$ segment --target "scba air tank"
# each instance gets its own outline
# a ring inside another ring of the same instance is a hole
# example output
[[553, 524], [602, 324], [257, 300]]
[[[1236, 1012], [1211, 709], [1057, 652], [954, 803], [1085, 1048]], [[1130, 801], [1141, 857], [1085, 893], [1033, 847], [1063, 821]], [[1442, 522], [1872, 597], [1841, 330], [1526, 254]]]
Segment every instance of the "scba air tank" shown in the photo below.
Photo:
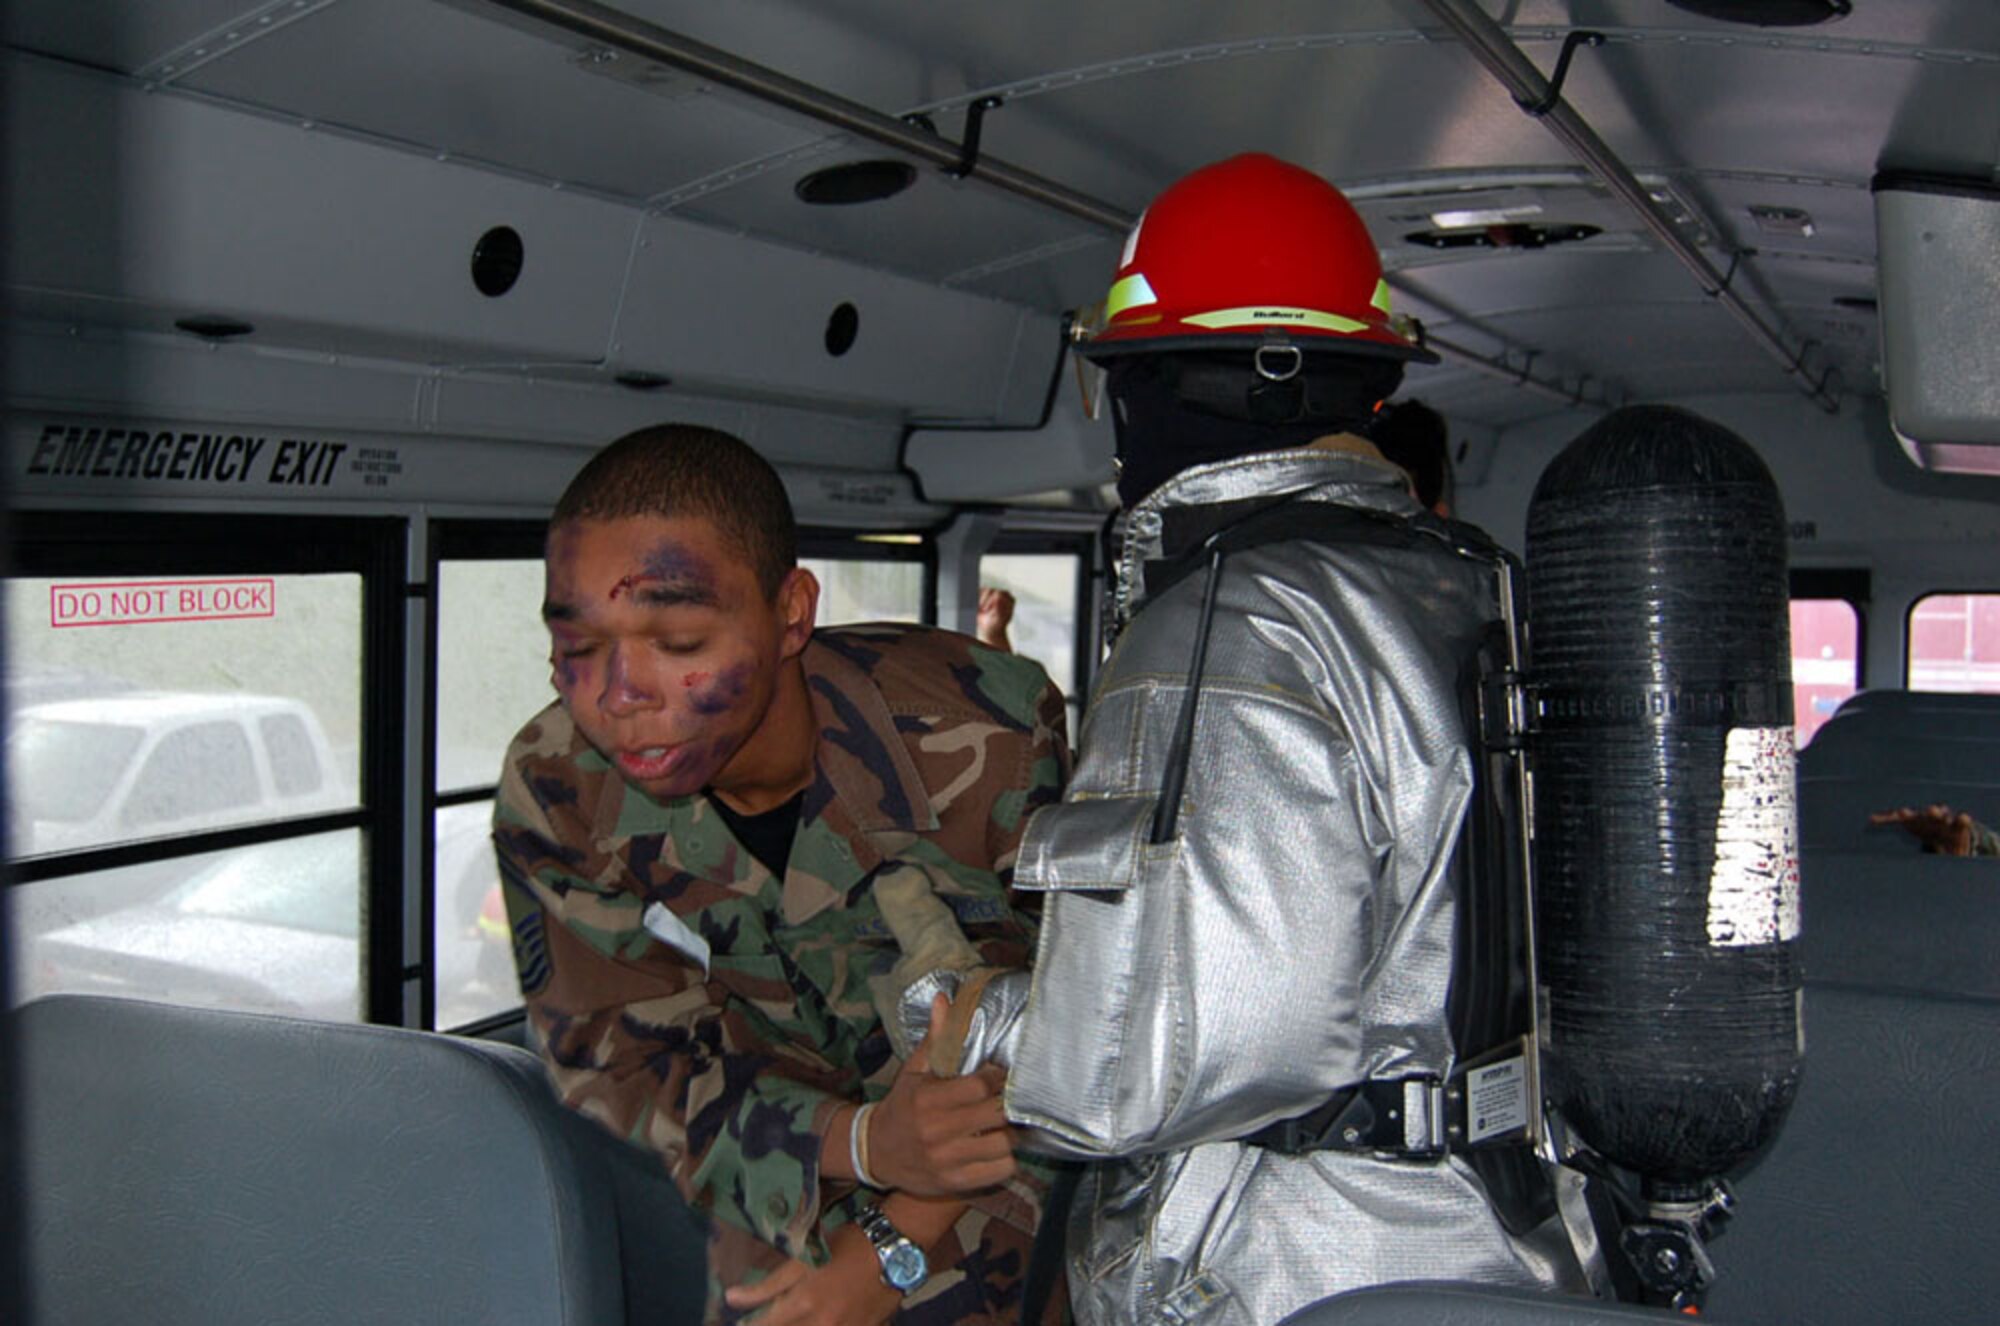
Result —
[[1660, 1197], [1727, 1173], [1771, 1140], [1795, 1095], [1801, 1063], [1799, 904], [1785, 518], [1774, 480], [1756, 453], [1731, 431], [1680, 409], [1648, 405], [1615, 411], [1574, 440], [1544, 471], [1529, 511], [1527, 534], [1539, 974], [1546, 994], [1547, 1094], [1582, 1140], [1604, 1157], [1643, 1176]]

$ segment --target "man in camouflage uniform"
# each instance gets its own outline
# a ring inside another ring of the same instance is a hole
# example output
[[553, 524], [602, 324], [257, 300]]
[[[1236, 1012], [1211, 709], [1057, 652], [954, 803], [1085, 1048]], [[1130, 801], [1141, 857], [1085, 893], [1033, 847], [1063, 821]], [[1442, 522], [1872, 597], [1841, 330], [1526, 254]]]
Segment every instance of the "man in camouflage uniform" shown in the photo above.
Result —
[[[565, 1102], [660, 1156], [692, 1203], [711, 1218], [709, 1320], [760, 1310], [759, 1321], [1011, 1322], [1043, 1184], [1015, 1163], [994, 1069], [955, 1079], [930, 1075], [926, 1045], [899, 1062], [877, 1008], [882, 986], [904, 956], [877, 896], [881, 880], [915, 881], [969, 960], [1005, 969], [1025, 966], [1034, 927], [1007, 894], [1017, 845], [1029, 813], [1058, 799], [1068, 767], [1061, 698], [1038, 666], [944, 631], [895, 624], [813, 630], [818, 583], [795, 563], [792, 515], [776, 474], [742, 442], [711, 430], [677, 426], [634, 433], [598, 454], [570, 485], [550, 522], [545, 606], [558, 700], [528, 723], [508, 750], [496, 809], [495, 839], [531, 1034]], [[854, 1217], [869, 1202], [928, 1255], [930, 1278], [905, 1297], [887, 1285], [877, 1248]]]

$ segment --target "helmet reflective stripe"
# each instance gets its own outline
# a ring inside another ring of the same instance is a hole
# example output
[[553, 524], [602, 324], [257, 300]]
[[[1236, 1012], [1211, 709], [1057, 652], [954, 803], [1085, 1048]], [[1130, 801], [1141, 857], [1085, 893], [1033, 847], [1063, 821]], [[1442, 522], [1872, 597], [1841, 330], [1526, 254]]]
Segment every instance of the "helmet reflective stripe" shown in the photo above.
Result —
[[1371, 303], [1376, 308], [1386, 315], [1392, 314], [1390, 289], [1387, 282], [1383, 279], [1378, 281]]
[[1312, 309], [1266, 305], [1255, 305], [1185, 316], [1183, 322], [1210, 330], [1259, 325], [1304, 326], [1340, 334], [1351, 334], [1367, 330], [1370, 324], [1333, 313]]
[[1157, 297], [1143, 273], [1134, 273], [1115, 282], [1107, 296], [1105, 317], [1108, 321], [1133, 308], [1158, 303]]

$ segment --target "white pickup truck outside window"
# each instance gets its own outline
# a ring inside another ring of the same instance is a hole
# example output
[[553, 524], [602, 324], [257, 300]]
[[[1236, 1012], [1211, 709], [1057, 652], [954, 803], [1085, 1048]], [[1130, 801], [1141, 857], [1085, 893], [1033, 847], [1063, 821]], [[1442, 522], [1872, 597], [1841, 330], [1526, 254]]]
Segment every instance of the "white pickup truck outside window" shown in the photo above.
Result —
[[[13, 859], [41, 859], [358, 808], [362, 592], [359, 574], [258, 577], [240, 605], [220, 602], [220, 583], [97, 578], [90, 593], [144, 606], [172, 597], [174, 611], [78, 614], [84, 594], [60, 580], [18, 578], [7, 583], [6, 756], [11, 797], [8, 850]], [[21, 998], [58, 991], [93, 991], [200, 1004], [354, 1020], [360, 1009], [361, 833], [345, 829], [48, 878], [13, 889], [15, 952]], [[180, 584], [201, 601], [183, 613]]]

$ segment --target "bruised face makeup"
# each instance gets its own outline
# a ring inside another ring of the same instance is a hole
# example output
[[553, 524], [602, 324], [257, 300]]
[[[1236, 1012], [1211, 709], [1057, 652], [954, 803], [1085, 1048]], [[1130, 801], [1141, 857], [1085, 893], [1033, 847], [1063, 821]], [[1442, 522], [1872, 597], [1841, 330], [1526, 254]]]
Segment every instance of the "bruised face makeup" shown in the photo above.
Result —
[[779, 607], [766, 598], [748, 562], [702, 517], [568, 521], [552, 531], [547, 544], [544, 616], [550, 633], [552, 682], [578, 729], [632, 783], [658, 799], [683, 796], [713, 785], [756, 734], [772, 699], [786, 635]]

